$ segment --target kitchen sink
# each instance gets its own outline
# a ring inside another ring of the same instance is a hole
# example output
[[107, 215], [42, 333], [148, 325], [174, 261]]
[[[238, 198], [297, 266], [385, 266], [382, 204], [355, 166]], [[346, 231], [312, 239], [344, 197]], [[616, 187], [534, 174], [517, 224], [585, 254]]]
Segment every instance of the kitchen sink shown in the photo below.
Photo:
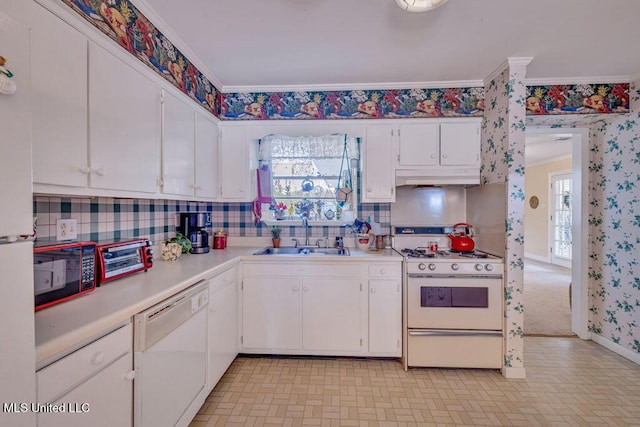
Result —
[[346, 248], [331, 248], [309, 247], [279, 247], [281, 248], [266, 247], [253, 253], [253, 255], [321, 255], [344, 256], [350, 256], [350, 251]]

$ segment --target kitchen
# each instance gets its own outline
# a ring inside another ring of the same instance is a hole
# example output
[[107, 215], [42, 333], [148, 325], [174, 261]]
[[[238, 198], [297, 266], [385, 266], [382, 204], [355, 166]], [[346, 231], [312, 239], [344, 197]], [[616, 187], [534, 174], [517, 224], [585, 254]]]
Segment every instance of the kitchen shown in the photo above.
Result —
[[[65, 190], [66, 197], [60, 199], [56, 196], [48, 196], [46, 191], [37, 191], [35, 196], [36, 210], [44, 214], [43, 218], [39, 219], [38, 223], [44, 226], [53, 224], [51, 219], [71, 217], [69, 214], [79, 212], [80, 219], [84, 213], [88, 219], [79, 221], [80, 224], [85, 224], [87, 228], [82, 230], [81, 234], [88, 234], [90, 239], [102, 239], [101, 233], [113, 233], [124, 232], [126, 237], [135, 237], [143, 227], [142, 235], [151, 234], [154, 241], [162, 241], [168, 233], [172, 233], [169, 217], [164, 215], [165, 210], [174, 210], [177, 205], [179, 210], [206, 210], [210, 207], [213, 214], [213, 223], [234, 233], [230, 236], [230, 244], [237, 237], [261, 238], [259, 246], [268, 241], [267, 230], [253, 227], [253, 219], [249, 201], [245, 202], [216, 202], [212, 203], [202, 202], [187, 202], [190, 198], [178, 198], [167, 197], [156, 201], [147, 199], [148, 194], [141, 197], [124, 199], [107, 197], [108, 191], [102, 188], [112, 184], [100, 184], [100, 174], [94, 173], [95, 185], [91, 190], [96, 197], [104, 196], [104, 199], [87, 199], [72, 196], [76, 190], [72, 188]], [[637, 132], [633, 125], [620, 131], [616, 130], [619, 123], [625, 123], [627, 116], [614, 116], [603, 119], [607, 125], [604, 129], [598, 125], [592, 127], [593, 137], [592, 143], [601, 146], [601, 157], [594, 160], [596, 166], [603, 166], [593, 171], [606, 170], [607, 174], [614, 173], [613, 177], [622, 177], [620, 181], [624, 183], [624, 170], [616, 170], [613, 166], [626, 156], [623, 152], [606, 150], [608, 140], [615, 138], [619, 139], [621, 147], [632, 146], [633, 135]], [[595, 335], [594, 340], [600, 339], [599, 343], [614, 348], [621, 347], [621, 353], [627, 351], [633, 357], [634, 328], [630, 327], [628, 337], [609, 329], [613, 323], [605, 315], [611, 300], [603, 295], [602, 300], [592, 301], [596, 311], [603, 314], [592, 319], [589, 332]], [[518, 169], [518, 160], [514, 158], [514, 163], [509, 165], [507, 170], [503, 169], [501, 161], [502, 156], [501, 149], [496, 147], [493, 153], [490, 152], [491, 141], [504, 141], [507, 133], [505, 128], [494, 127], [492, 131], [491, 127], [482, 135], [483, 149], [482, 157], [484, 166], [483, 183], [497, 183], [504, 182], [506, 175]], [[517, 327], [519, 314], [517, 310], [507, 310], [507, 317], [515, 322], [514, 335], [509, 334], [507, 341], [507, 354], [514, 372], [521, 370], [524, 374], [524, 362], [522, 358], [522, 337], [517, 334]], [[606, 219], [603, 225], [594, 222], [591, 234], [595, 236], [608, 234], [613, 231], [613, 226], [609, 225], [621, 220], [632, 225], [633, 213], [617, 213], [614, 207], [591, 212], [597, 218], [607, 218], [611, 215], [620, 217], [610, 221]], [[591, 265], [592, 279], [591, 287], [597, 289], [609, 289], [607, 283], [616, 281], [620, 275], [612, 265], [596, 263]], [[539, 126], [563, 124], [568, 127], [578, 125], [585, 120], [578, 115], [557, 117], [546, 115], [527, 118], [527, 123]], [[514, 231], [513, 236], [507, 243], [508, 265], [518, 265], [518, 248], [518, 208], [510, 215], [515, 219], [510, 225]], [[364, 206], [372, 211], [361, 211], [364, 219], [369, 216], [383, 225], [387, 224], [391, 227], [390, 206], [384, 202], [379, 206]], [[604, 201], [609, 197], [612, 190], [614, 194], [618, 191], [609, 187], [604, 179], [604, 172], [592, 172], [592, 178], [594, 182], [603, 181], [603, 186], [595, 186], [591, 191]], [[112, 46], [107, 43], [113, 43], [105, 38], [100, 39], [101, 35], [76, 17], [74, 22], [94, 37], [101, 41], [104, 46], [110, 46], [113, 53], [128, 61], [132, 60], [117, 50], [117, 45]], [[589, 253], [600, 253], [603, 260], [612, 255], [622, 260], [629, 260], [632, 252], [623, 248], [616, 251], [603, 253], [601, 245], [594, 243], [595, 247], [590, 247]], [[485, 110], [485, 121], [491, 123], [505, 120], [516, 129], [518, 122], [517, 117], [508, 116], [504, 118], [495, 110]], [[519, 289], [521, 286], [516, 267], [515, 271], [506, 271], [509, 282], [514, 284], [512, 295], [516, 298], [510, 308], [519, 306], [517, 299]], [[523, 132], [510, 130], [507, 137], [510, 149], [514, 149], [516, 154], [518, 145], [522, 143]], [[512, 113], [516, 111], [515, 107], [508, 99], [500, 98], [498, 93], [492, 93], [492, 86], [487, 84], [485, 88], [486, 92], [485, 99], [490, 100], [494, 97], [512, 109]], [[483, 222], [466, 218], [475, 226], [478, 233], [476, 240], [477, 245], [484, 248], [492, 243], [484, 243], [481, 231]], [[510, 74], [523, 76], [526, 66], [513, 62], [509, 64]], [[58, 7], [64, 16], [74, 20], [73, 13], [62, 5]], [[16, 71], [16, 66], [13, 62], [12, 58], [7, 55], [8, 60], [7, 67], [13, 71], [16, 77], [20, 75]], [[502, 194], [506, 198], [507, 194], [518, 193], [518, 185]], [[633, 277], [634, 268], [632, 263], [625, 274]], [[49, 210], [38, 209], [37, 203], [47, 204]], [[133, 191], [141, 191], [138, 187], [129, 192], [120, 194], [120, 196], [130, 196]], [[625, 163], [627, 170], [634, 171], [633, 163]], [[141, 154], [131, 153], [134, 159], [145, 158]], [[150, 123], [158, 118], [152, 113], [148, 118]], [[633, 294], [633, 287], [629, 284], [625, 292]], [[29, 219], [28, 227], [31, 228], [31, 212], [25, 216]], [[130, 168], [136, 170], [139, 166], [136, 160]], [[126, 188], [126, 183], [115, 183], [120, 188]], [[494, 80], [499, 82], [506, 77], [500, 75]], [[628, 200], [629, 206], [634, 206], [632, 196]], [[509, 199], [509, 206], [516, 207], [513, 200]], [[20, 175], [12, 174], [9, 179], [15, 179]], [[338, 233], [331, 230], [328, 236], [332, 236]], [[625, 236], [621, 236], [620, 241], [628, 240]], [[493, 64], [497, 66], [504, 56]], [[34, 166], [34, 177], [37, 170], [42, 170]], [[295, 229], [295, 234], [299, 236], [300, 230]], [[114, 212], [112, 222], [109, 212]], [[455, 2], [450, 2], [445, 7], [449, 7]], [[524, 92], [525, 88], [520, 86], [519, 90]], [[588, 296], [586, 287], [583, 295]], [[44, 217], [49, 214], [48, 223]], [[156, 132], [148, 129], [146, 133]], [[144, 156], [149, 156], [149, 152], [145, 152]], [[37, 68], [44, 71], [44, 66]], [[156, 229], [163, 230], [157, 234]], [[76, 70], [75, 66], [68, 69]], [[588, 123], [581, 126], [589, 127]], [[251, 182], [250, 176], [246, 182]], [[116, 192], [112, 189], [110, 195]], [[158, 175], [154, 171], [154, 178]], [[625, 343], [623, 347], [619, 342]], [[230, 226], [235, 224], [235, 229]], [[121, 213], [120, 207], [124, 207]], [[98, 234], [94, 238], [93, 233]], [[501, 130], [496, 133], [495, 129]], [[234, 125], [228, 128], [233, 129]], [[154, 182], [154, 191], [156, 187]]]

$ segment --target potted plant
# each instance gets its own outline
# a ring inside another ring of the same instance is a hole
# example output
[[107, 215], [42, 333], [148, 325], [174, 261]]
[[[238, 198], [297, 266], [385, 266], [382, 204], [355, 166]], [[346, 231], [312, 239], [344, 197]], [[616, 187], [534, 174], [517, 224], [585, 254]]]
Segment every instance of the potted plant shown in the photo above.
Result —
[[272, 240], [274, 249], [275, 248], [279, 248], [280, 246], [280, 239], [281, 227], [277, 226], [272, 226], [270, 230], [272, 235]]

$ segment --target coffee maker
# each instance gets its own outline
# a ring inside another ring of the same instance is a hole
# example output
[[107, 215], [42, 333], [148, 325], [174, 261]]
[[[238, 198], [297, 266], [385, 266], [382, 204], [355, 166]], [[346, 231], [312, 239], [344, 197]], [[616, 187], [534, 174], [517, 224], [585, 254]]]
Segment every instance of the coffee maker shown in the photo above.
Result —
[[189, 253], [196, 254], [209, 253], [209, 234], [204, 228], [211, 223], [210, 214], [208, 213], [196, 212], [198, 213], [179, 213], [179, 222], [177, 228], [177, 232], [181, 233], [191, 241], [192, 247]]

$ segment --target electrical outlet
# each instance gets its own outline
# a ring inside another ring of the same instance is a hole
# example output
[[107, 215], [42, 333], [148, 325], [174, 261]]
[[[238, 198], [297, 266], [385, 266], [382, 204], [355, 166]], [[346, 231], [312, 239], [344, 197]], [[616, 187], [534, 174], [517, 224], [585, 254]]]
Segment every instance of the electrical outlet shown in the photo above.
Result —
[[77, 238], [77, 219], [57, 219], [56, 222], [56, 240], [72, 240]]

